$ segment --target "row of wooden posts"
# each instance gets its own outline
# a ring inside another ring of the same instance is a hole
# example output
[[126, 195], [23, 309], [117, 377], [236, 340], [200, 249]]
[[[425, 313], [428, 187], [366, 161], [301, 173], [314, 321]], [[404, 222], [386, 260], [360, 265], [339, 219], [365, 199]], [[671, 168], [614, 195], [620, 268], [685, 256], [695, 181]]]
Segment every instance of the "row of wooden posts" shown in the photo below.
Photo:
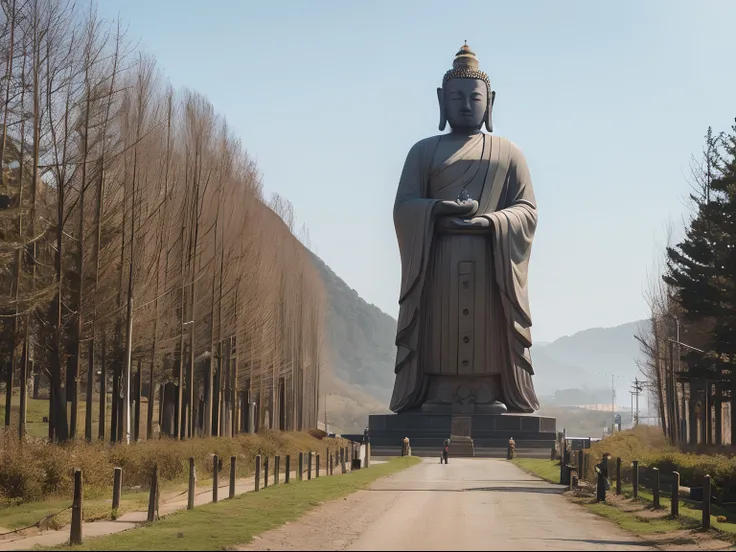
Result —
[[[82, 544], [83, 498], [83, 489], [82, 470], [76, 469], [74, 475], [74, 491], [70, 537], [70, 545]], [[299, 452], [296, 479], [303, 482], [306, 471], [306, 480], [312, 480], [313, 466], [315, 478], [320, 477], [320, 454], [311, 452], [305, 453]], [[151, 478], [147, 516], [147, 522], [154, 522], [159, 516], [160, 493], [158, 471], [158, 465], [154, 465]], [[348, 463], [350, 459], [350, 447], [340, 447], [333, 456], [328, 450], [325, 468], [325, 475], [334, 475], [335, 465], [344, 475], [348, 470]], [[259, 492], [263, 481], [263, 488], [267, 488], [269, 483], [269, 456], [262, 457], [259, 453], [255, 459], [255, 474], [254, 491]], [[122, 468], [116, 467], [114, 471], [113, 483], [112, 520], [117, 519], [117, 512], [120, 506], [123, 476]], [[189, 460], [189, 477], [187, 495], [187, 509], [191, 510], [195, 507], [196, 487], [196, 475], [195, 460], [192, 456]], [[213, 455], [212, 503], [219, 502], [220, 474], [222, 467], [222, 461], [217, 455]], [[228, 498], [232, 499], [236, 496], [237, 464], [237, 457], [233, 455], [230, 459], [229, 490]], [[273, 456], [273, 485], [278, 485], [280, 481], [281, 456]], [[284, 466], [284, 482], [289, 484], [291, 477], [291, 456], [286, 454]], [[355, 450], [351, 456], [355, 459]]]
[[[660, 508], [660, 498], [661, 492], [669, 487], [671, 504], [671, 516], [675, 518], [679, 516], [679, 502], [684, 499], [680, 495], [680, 485], [681, 481], [680, 472], [672, 471], [670, 476], [664, 475], [665, 483], [659, 469], [655, 467], [650, 468], [639, 465], [639, 460], [634, 460], [631, 465], [632, 471], [633, 497], [638, 499], [640, 487], [648, 487], [652, 491], [654, 508]], [[704, 475], [701, 501], [687, 500], [694, 503], [700, 502], [702, 510], [702, 529], [709, 529], [711, 525], [711, 504], [712, 496], [710, 475]], [[609, 464], [610, 456], [604, 456], [600, 466], [595, 467], [596, 479], [596, 502], [606, 502], [606, 480], [610, 475]], [[586, 472], [588, 457], [582, 450], [577, 450], [577, 464], [570, 463], [567, 467], [569, 475], [569, 483], [571, 491], [577, 483], [578, 475], [582, 478]], [[622, 459], [617, 456], [615, 464], [615, 495], [622, 495]], [[650, 477], [645, 478], [650, 484], [642, 484], [641, 477], [642, 470], [650, 470]]]

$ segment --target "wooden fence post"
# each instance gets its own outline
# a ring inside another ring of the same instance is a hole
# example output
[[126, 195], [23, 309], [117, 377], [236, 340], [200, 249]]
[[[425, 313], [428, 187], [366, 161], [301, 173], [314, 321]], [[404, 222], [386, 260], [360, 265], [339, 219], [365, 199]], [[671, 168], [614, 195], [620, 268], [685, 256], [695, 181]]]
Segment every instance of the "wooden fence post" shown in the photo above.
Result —
[[596, 468], [597, 477], [596, 480], [596, 502], [605, 502], [606, 496], [606, 479], [603, 470], [603, 466], [600, 468]]
[[678, 471], [673, 471], [674, 480], [672, 484], [671, 495], [671, 514], [673, 518], [677, 518], [679, 515], [679, 497], [680, 475]]
[[218, 503], [219, 477], [219, 457], [215, 454], [213, 457], [213, 476], [212, 503]]
[[264, 478], [264, 482], [263, 487], [266, 488], [268, 487], [269, 471], [269, 458], [270, 457], [266, 456], [263, 461]]
[[189, 470], [188, 493], [188, 498], [187, 509], [189, 510], [194, 509], [195, 505], [196, 479], [196, 472], [195, 461], [194, 457], [190, 457], [189, 462]]
[[578, 477], [576, 474], [577, 467], [572, 467], [571, 469], [569, 485], [569, 489], [567, 490], [572, 491], [578, 484]]
[[653, 494], [653, 498], [654, 508], [660, 508], [660, 474], [658, 468], [654, 467], [655, 468], [651, 468], [654, 474]]
[[584, 453], [582, 449], [577, 451], [577, 454], [578, 480], [580, 481], [584, 480]]
[[261, 454], [256, 455], [255, 462], [255, 492], [259, 492], [260, 488], [261, 470]]
[[285, 483], [289, 483], [290, 481], [290, 455], [286, 455], [285, 460]]
[[566, 442], [563, 438], [560, 443], [561, 448], [560, 463], [560, 485], [567, 485], [569, 481], [568, 480], [569, 474], [566, 466], [570, 463], [569, 457], [569, 453], [567, 450]]
[[616, 457], [616, 495], [621, 495], [622, 491], [621, 471], [621, 467], [622, 461], [620, 457]]
[[320, 456], [318, 452], [315, 457], [315, 463], [316, 461], [315, 470], [315, 474], [316, 478], [319, 478], [320, 472]]
[[121, 496], [122, 480], [122, 468], [116, 466], [114, 469], [113, 496], [112, 501], [112, 513], [111, 517], [113, 521], [117, 519], [117, 511], [120, 507]]
[[300, 481], [303, 479], [304, 457], [303, 453], [301, 452], [300, 451], [298, 458], [298, 467], [297, 480]]
[[230, 471], [229, 498], [234, 498], [236, 489], [236, 463], [237, 459], [236, 456], [231, 456]]
[[703, 529], [710, 530], [711, 522], [710, 518], [711, 512], [711, 476], [705, 474], [703, 484], [702, 513], [702, 523]]
[[151, 482], [151, 486], [149, 494], [149, 500], [147, 518], [147, 522], [153, 522], [157, 515], [159, 508], [159, 493], [158, 470], [158, 466], [156, 463], [154, 466]]
[[633, 460], [632, 465], [633, 463], [633, 497], [636, 498], [638, 497], [639, 477], [639, 471], [638, 460]]
[[314, 452], [310, 451], [308, 453], [308, 457], [307, 480], [311, 480], [312, 478], [312, 469], [313, 453]]
[[72, 518], [70, 536], [70, 545], [81, 545], [83, 536], [82, 533], [83, 506], [83, 487], [82, 472], [80, 469], [76, 469], [74, 473], [74, 492], [72, 510]]
[[279, 457], [278, 455], [274, 457], [274, 473], [273, 475], [274, 479], [273, 484], [278, 486], [279, 482], [280, 462], [280, 455]]

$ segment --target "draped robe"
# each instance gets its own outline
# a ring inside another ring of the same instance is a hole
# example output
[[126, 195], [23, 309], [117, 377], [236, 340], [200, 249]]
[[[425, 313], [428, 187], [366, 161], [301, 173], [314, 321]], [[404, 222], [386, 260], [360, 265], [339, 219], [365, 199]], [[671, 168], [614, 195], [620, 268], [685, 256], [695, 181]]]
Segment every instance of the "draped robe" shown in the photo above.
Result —
[[[401, 177], [394, 207], [394, 219], [402, 265], [402, 275], [397, 336], [396, 380], [390, 407], [395, 412], [417, 409], [424, 403], [431, 375], [460, 380], [465, 376], [500, 376], [501, 400], [511, 412], [533, 412], [540, 407], [532, 383], [530, 316], [527, 288], [527, 269], [537, 218], [536, 202], [526, 162], [520, 150], [508, 140], [480, 132], [463, 141], [449, 135], [440, 135], [420, 141], [409, 151]], [[455, 200], [463, 189], [480, 204], [476, 217], [488, 218], [491, 227], [487, 232], [449, 233], [440, 229], [435, 208], [443, 200]]]

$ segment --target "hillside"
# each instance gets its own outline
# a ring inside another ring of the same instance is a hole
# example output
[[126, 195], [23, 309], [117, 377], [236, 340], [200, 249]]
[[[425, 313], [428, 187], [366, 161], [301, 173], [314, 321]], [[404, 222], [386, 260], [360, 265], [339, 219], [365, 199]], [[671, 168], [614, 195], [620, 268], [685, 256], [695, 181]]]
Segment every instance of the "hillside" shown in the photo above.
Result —
[[[387, 412], [394, 379], [395, 339], [396, 321], [373, 305], [367, 303], [320, 259], [312, 254], [312, 261], [323, 279], [326, 299], [326, 314], [324, 340], [328, 355], [322, 392], [326, 393], [328, 424], [341, 430], [359, 430], [367, 423], [367, 414]], [[324, 396], [320, 406], [320, 420], [324, 420]]]

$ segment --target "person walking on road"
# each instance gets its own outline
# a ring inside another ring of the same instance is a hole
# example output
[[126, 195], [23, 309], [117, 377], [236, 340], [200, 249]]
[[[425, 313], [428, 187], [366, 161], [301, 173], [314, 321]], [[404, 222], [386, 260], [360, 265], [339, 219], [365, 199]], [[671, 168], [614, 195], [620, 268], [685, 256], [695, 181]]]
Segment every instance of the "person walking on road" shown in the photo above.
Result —
[[513, 437], [511, 437], [508, 442], [507, 455], [507, 459], [510, 460], [515, 458], [515, 448], [516, 446]]
[[441, 465], [444, 461], [444, 465], [448, 463], [449, 452], [449, 448], [450, 440], [446, 439], [444, 442], [443, 448], [441, 456]]

